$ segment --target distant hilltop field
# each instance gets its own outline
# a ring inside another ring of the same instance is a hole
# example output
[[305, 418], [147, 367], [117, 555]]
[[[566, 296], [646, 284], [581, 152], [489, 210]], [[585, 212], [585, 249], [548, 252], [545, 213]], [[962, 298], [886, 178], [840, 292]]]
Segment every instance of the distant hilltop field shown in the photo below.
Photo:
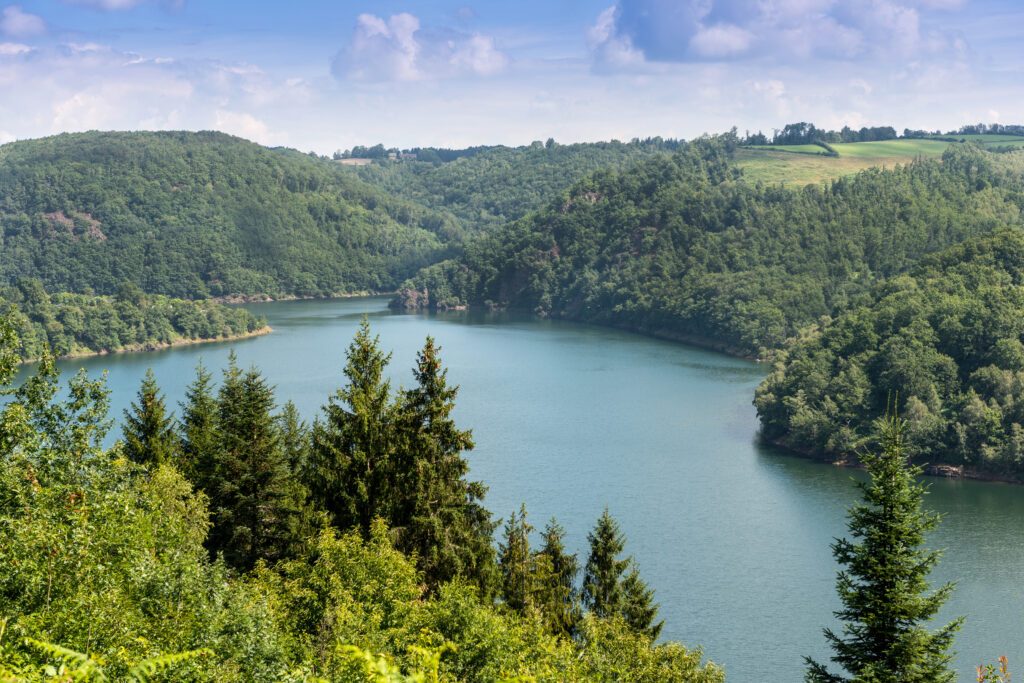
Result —
[[782, 145], [746, 145], [736, 151], [736, 162], [750, 181], [779, 182], [797, 185], [832, 180], [874, 167], [892, 167], [898, 164], [904, 165], [920, 158], [939, 158], [951, 145], [973, 143], [989, 150], [1004, 148], [1024, 148], [1024, 135], [1002, 134], [945, 134], [919, 138], [902, 138], [867, 142]]

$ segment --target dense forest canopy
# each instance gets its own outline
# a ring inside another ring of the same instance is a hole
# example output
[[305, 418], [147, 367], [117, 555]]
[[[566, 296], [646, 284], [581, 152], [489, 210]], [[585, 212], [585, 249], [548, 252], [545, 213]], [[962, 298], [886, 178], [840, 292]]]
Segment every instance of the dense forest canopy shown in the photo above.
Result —
[[0, 278], [33, 277], [42, 280], [48, 291], [112, 294], [127, 280], [147, 292], [189, 298], [236, 294], [315, 295], [366, 290], [389, 290], [406, 275], [441, 256], [447, 230], [454, 229], [445, 218], [369, 186], [329, 161], [288, 150], [270, 149], [216, 132], [102, 133], [93, 132], [12, 143], [0, 147]]
[[551, 198], [585, 176], [600, 169], [618, 168], [642, 157], [674, 150], [681, 142], [651, 138], [624, 143], [615, 141], [595, 143], [559, 144], [553, 140], [515, 148], [502, 146], [451, 150], [419, 149], [412, 152], [416, 159], [403, 159], [400, 163], [376, 164], [352, 168], [362, 179], [392, 194], [423, 205], [433, 210], [448, 212], [460, 223], [467, 234], [493, 229], [543, 207]]
[[864, 302], [807, 331], [790, 343], [772, 372], [759, 389], [756, 402], [766, 436], [796, 449], [840, 457], [852, 457], [871, 440], [873, 418], [892, 408], [908, 420], [907, 448], [918, 461], [965, 466], [970, 470], [1019, 477], [1024, 471], [1024, 250], [1024, 230], [1010, 229], [970, 241], [928, 258], [910, 273], [878, 284]]
[[428, 267], [406, 284], [396, 306], [442, 308], [465, 305], [526, 308], [540, 314], [601, 323], [696, 341], [750, 355], [769, 353], [804, 326], [844, 308], [880, 280], [905, 272], [928, 254], [1004, 225], [1020, 225], [1024, 178], [1015, 170], [1020, 154], [995, 156], [969, 146], [952, 147], [940, 161], [924, 161], [889, 170], [874, 169], [824, 185], [793, 189], [745, 182], [730, 158], [738, 138], [730, 135], [693, 141], [673, 155], [648, 158], [623, 169], [597, 172], [574, 186], [542, 210], [469, 242], [460, 258]]
[[265, 330], [265, 322], [243, 309], [206, 301], [185, 300], [143, 293], [133, 282], [122, 285], [115, 296], [86, 295], [65, 293], [48, 294], [39, 280], [21, 279], [12, 286], [0, 289], [0, 315], [6, 315], [15, 326], [21, 339], [20, 357], [25, 360], [39, 359], [49, 350], [57, 356], [78, 355], [157, 348], [178, 343], [236, 338]]

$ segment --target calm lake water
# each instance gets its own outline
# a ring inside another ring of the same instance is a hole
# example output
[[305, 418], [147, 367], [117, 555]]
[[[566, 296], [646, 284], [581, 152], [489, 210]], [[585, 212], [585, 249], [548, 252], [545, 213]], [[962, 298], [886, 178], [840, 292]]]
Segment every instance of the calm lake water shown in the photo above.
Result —
[[[491, 486], [486, 502], [496, 516], [506, 517], [524, 501], [536, 528], [554, 515], [567, 528], [569, 548], [575, 547], [585, 562], [587, 532], [606, 505], [620, 523], [644, 578], [655, 588], [665, 622], [664, 637], [703, 647], [707, 656], [724, 666], [732, 683], [802, 681], [802, 656], [828, 657], [821, 633], [836, 606], [830, 539], [845, 532], [845, 509], [855, 499], [854, 472], [787, 456], [759, 445], [752, 394], [766, 367], [698, 349], [604, 329], [566, 323], [455, 314], [442, 316], [392, 315], [384, 298], [251, 305], [275, 327], [273, 335], [235, 343], [201, 345], [154, 353], [110, 356], [61, 363], [66, 373], [85, 367], [93, 374], [108, 370], [114, 417], [131, 402], [146, 367], [152, 367], [171, 403], [180, 401], [200, 359], [210, 370], [222, 368], [232, 347], [243, 366], [256, 365], [276, 384], [279, 400], [291, 399], [310, 420], [340, 383], [344, 352], [363, 314], [367, 314], [384, 347], [395, 352], [390, 372], [395, 384], [411, 384], [414, 355], [428, 333], [440, 341], [450, 380], [461, 385], [456, 417], [474, 432], [477, 448], [469, 455], [473, 476]], [[946, 516], [930, 545], [947, 549], [936, 579], [958, 581], [957, 593], [943, 616], [966, 614], [969, 618], [958, 640], [960, 680], [973, 680], [973, 665], [1007, 654], [1015, 671], [1024, 669], [1024, 542], [1024, 489], [1008, 485], [933, 480], [928, 504]]]

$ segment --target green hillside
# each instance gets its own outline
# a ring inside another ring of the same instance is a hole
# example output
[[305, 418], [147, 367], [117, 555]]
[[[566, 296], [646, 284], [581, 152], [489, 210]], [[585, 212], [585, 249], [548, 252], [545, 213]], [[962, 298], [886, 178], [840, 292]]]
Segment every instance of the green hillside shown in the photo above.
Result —
[[554, 196], [591, 172], [604, 168], [617, 168], [645, 156], [672, 151], [679, 143], [656, 138], [644, 141], [583, 143], [563, 145], [554, 142], [518, 147], [497, 146], [461, 151], [454, 161], [442, 162], [435, 150], [420, 150], [420, 159], [377, 163], [347, 168], [350, 172], [392, 194], [448, 214], [459, 223], [467, 234], [495, 228], [541, 207]]
[[909, 421], [908, 446], [919, 461], [963, 466], [975, 471], [1020, 477], [1024, 470], [1024, 265], [1024, 231], [1013, 229], [967, 242], [926, 260], [911, 273], [878, 285], [867, 300], [791, 342], [774, 371], [759, 388], [756, 402], [766, 436], [798, 450], [840, 458], [853, 457], [870, 440], [876, 418], [893, 407]]
[[[796, 185], [819, 183], [855, 174], [868, 168], [879, 167], [889, 168], [910, 163], [919, 158], [939, 158], [952, 143], [944, 140], [910, 139], [898, 139], [885, 141], [829, 144], [839, 156], [827, 156], [824, 149], [816, 145], [779, 145], [745, 147], [737, 151], [736, 160], [748, 180]], [[799, 156], [792, 151], [803, 151]]]
[[216, 132], [100, 133], [93, 132], [12, 143], [0, 148], [0, 281], [29, 276], [41, 279], [48, 290], [111, 294], [126, 280], [149, 292], [189, 298], [235, 294], [308, 295], [387, 289], [442, 254], [445, 219], [367, 185], [329, 161], [289, 150], [271, 149]]
[[175, 345], [240, 338], [268, 332], [265, 322], [243, 309], [207, 301], [192, 301], [142, 293], [135, 285], [123, 285], [115, 296], [84, 295], [66, 293], [48, 294], [38, 280], [19, 280], [16, 285], [0, 289], [0, 317], [9, 321], [17, 331], [21, 341], [18, 353], [22, 360], [36, 360], [49, 352], [59, 357], [156, 349]]
[[748, 182], [733, 160], [735, 137], [698, 140], [670, 157], [649, 158], [621, 171], [602, 171], [581, 182], [539, 212], [468, 244], [462, 258], [427, 268], [408, 283], [396, 306], [442, 308], [465, 304], [528, 309], [540, 314], [620, 326], [751, 354], [778, 348], [802, 327], [842, 308], [880, 280], [909, 270], [925, 255], [1004, 225], [1020, 223], [1022, 176], [1004, 169], [1012, 155], [990, 155], [973, 146], [952, 146], [940, 160], [924, 160], [891, 170], [874, 169], [824, 185], [793, 189]]

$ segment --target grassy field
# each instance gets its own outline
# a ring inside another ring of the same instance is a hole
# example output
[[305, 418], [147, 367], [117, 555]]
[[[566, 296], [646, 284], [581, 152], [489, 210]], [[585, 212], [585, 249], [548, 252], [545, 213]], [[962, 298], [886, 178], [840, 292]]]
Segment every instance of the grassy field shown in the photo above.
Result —
[[899, 159], [901, 164], [908, 159], [912, 159], [918, 156], [940, 156], [951, 143], [938, 140], [916, 139], [901, 139], [887, 141], [832, 144], [841, 157], [852, 157], [870, 159]]
[[998, 146], [999, 144], [1007, 142], [1015, 142], [1024, 141], [1024, 136], [1016, 135], [1007, 135], [985, 134], [975, 135], [959, 135], [937, 136], [952, 139], [971, 141], [978, 142], [984, 145], [994, 144]]
[[[807, 153], [795, 154], [790, 151], [777, 151], [789, 148], [811, 148], [817, 146], [805, 145], [770, 147], [749, 147], [738, 150], [736, 156], [739, 164], [748, 180], [770, 183], [797, 184], [809, 184], [832, 180], [873, 167], [890, 167], [911, 162], [919, 157], [938, 157], [953, 143], [938, 140], [920, 139], [901, 139], [875, 142], [831, 144], [840, 156], [834, 157]], [[1010, 136], [990, 136], [1004, 138], [1002, 145], [1007, 143], [1005, 138]]]
[[826, 155], [828, 151], [819, 145], [811, 144], [803, 145], [773, 145], [770, 150], [801, 154], [822, 155]]

